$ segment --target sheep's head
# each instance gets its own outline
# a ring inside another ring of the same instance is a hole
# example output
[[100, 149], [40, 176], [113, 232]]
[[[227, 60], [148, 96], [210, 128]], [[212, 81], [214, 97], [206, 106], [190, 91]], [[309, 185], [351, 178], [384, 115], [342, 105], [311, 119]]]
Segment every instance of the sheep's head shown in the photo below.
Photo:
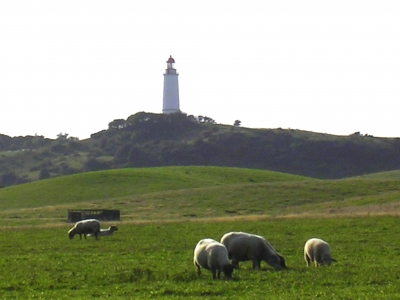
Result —
[[68, 235], [69, 239], [71, 239], [71, 241], [76, 233], [75, 230], [75, 228], [71, 228], [73, 229], [69, 230]]
[[223, 273], [225, 274], [226, 278], [231, 279], [232, 279], [232, 274], [234, 270], [234, 266], [231, 264], [227, 265], [224, 265], [222, 268]]
[[328, 256], [328, 254], [324, 256], [320, 265], [325, 265], [329, 266], [333, 263], [331, 262], [336, 262], [336, 260], [332, 258], [330, 254]]
[[276, 255], [272, 255], [267, 257], [266, 262], [276, 270], [281, 270], [285, 268], [286, 267], [283, 259], [283, 265], [282, 263], [281, 256]]
[[280, 266], [284, 269], [286, 269], [287, 268], [284, 257], [279, 254], [277, 254], [280, 260]]
[[115, 232], [113, 231], [118, 231], [118, 227], [114, 225], [113, 225], [109, 227], [109, 230]]

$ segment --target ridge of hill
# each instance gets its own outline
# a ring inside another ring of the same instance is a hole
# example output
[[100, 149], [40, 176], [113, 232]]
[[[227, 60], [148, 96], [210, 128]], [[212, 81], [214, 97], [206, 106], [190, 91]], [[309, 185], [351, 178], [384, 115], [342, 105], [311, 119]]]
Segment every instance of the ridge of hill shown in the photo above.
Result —
[[400, 170], [392, 170], [394, 171], [389, 171], [373, 173], [364, 175], [356, 176], [355, 178], [367, 179], [371, 179], [390, 180], [400, 180]]
[[134, 197], [142, 195], [191, 189], [250, 183], [289, 181], [300, 181], [309, 179], [305, 177], [269, 171], [234, 168], [189, 166], [190, 167], [170, 167], [136, 168], [117, 169], [82, 173], [59, 177], [0, 189], [0, 210], [19, 208], [32, 208], [45, 206], [93, 201], [100, 201], [122, 197]]
[[378, 138], [357, 132], [347, 136], [340, 136], [289, 129], [254, 129], [217, 124], [212, 118], [189, 116], [181, 113], [168, 115], [140, 112], [127, 118], [115, 120], [108, 124], [108, 129], [92, 134], [91, 138], [80, 141], [65, 134], [60, 134], [56, 140], [47, 139], [41, 136], [11, 137], [0, 135], [0, 187], [9, 186], [49, 178], [86, 172], [122, 168], [173, 166], [220, 166], [268, 170], [322, 179], [336, 179], [400, 169], [400, 138]]

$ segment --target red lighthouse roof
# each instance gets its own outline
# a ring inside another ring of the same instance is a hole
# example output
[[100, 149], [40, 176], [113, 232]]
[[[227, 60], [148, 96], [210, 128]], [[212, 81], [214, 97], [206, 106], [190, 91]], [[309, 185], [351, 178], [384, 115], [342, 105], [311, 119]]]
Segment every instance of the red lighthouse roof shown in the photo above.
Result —
[[175, 61], [170, 54], [170, 57], [167, 62], [168, 63], [175, 63]]

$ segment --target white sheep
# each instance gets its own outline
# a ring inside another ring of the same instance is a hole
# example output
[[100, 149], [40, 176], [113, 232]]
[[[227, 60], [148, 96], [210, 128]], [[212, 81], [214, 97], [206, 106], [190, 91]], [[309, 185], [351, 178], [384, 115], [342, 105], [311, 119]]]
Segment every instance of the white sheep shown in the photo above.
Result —
[[228, 251], [224, 245], [212, 239], [201, 239], [197, 244], [194, 250], [194, 264], [197, 268], [199, 276], [201, 273], [201, 268], [203, 268], [211, 271], [213, 279], [220, 278], [221, 271], [225, 274], [226, 278], [231, 279], [234, 267], [230, 262], [228, 255]]
[[261, 261], [265, 261], [268, 265], [272, 266], [275, 270], [281, 270], [286, 268], [285, 260], [268, 242], [264, 237], [258, 235], [241, 232], [231, 232], [224, 235], [221, 239], [221, 243], [225, 245], [228, 251], [229, 257], [232, 260], [232, 264], [237, 268], [239, 268], [239, 262], [246, 261], [252, 261], [252, 265], [253, 269], [260, 269]]
[[[118, 231], [118, 227], [114, 225], [111, 226], [110, 225], [108, 229], [100, 229], [100, 231], [99, 235], [102, 236], [110, 236], [116, 231]], [[96, 237], [95, 236], [94, 234], [88, 234], [88, 236], [92, 237]]]
[[306, 262], [307, 266], [309, 266], [311, 261], [315, 263], [315, 267], [320, 266], [326, 265], [330, 266], [332, 262], [336, 262], [336, 260], [332, 258], [331, 254], [331, 250], [329, 244], [323, 240], [317, 238], [313, 238], [308, 240], [305, 244], [304, 249], [304, 258]]
[[68, 236], [71, 240], [77, 234], [79, 234], [81, 240], [83, 234], [86, 240], [87, 233], [88, 234], [94, 234], [97, 240], [100, 233], [100, 223], [98, 220], [94, 219], [86, 219], [88, 220], [83, 220], [76, 223], [68, 232]]

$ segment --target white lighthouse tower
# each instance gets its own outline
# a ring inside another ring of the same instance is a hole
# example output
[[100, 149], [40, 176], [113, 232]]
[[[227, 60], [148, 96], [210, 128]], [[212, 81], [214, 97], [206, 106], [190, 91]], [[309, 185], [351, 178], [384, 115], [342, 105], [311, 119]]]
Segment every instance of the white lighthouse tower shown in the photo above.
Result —
[[167, 68], [164, 74], [164, 80], [163, 103], [163, 114], [167, 114], [180, 112], [179, 105], [179, 98], [178, 77], [178, 73], [174, 67], [175, 61], [171, 55], [167, 62]]

